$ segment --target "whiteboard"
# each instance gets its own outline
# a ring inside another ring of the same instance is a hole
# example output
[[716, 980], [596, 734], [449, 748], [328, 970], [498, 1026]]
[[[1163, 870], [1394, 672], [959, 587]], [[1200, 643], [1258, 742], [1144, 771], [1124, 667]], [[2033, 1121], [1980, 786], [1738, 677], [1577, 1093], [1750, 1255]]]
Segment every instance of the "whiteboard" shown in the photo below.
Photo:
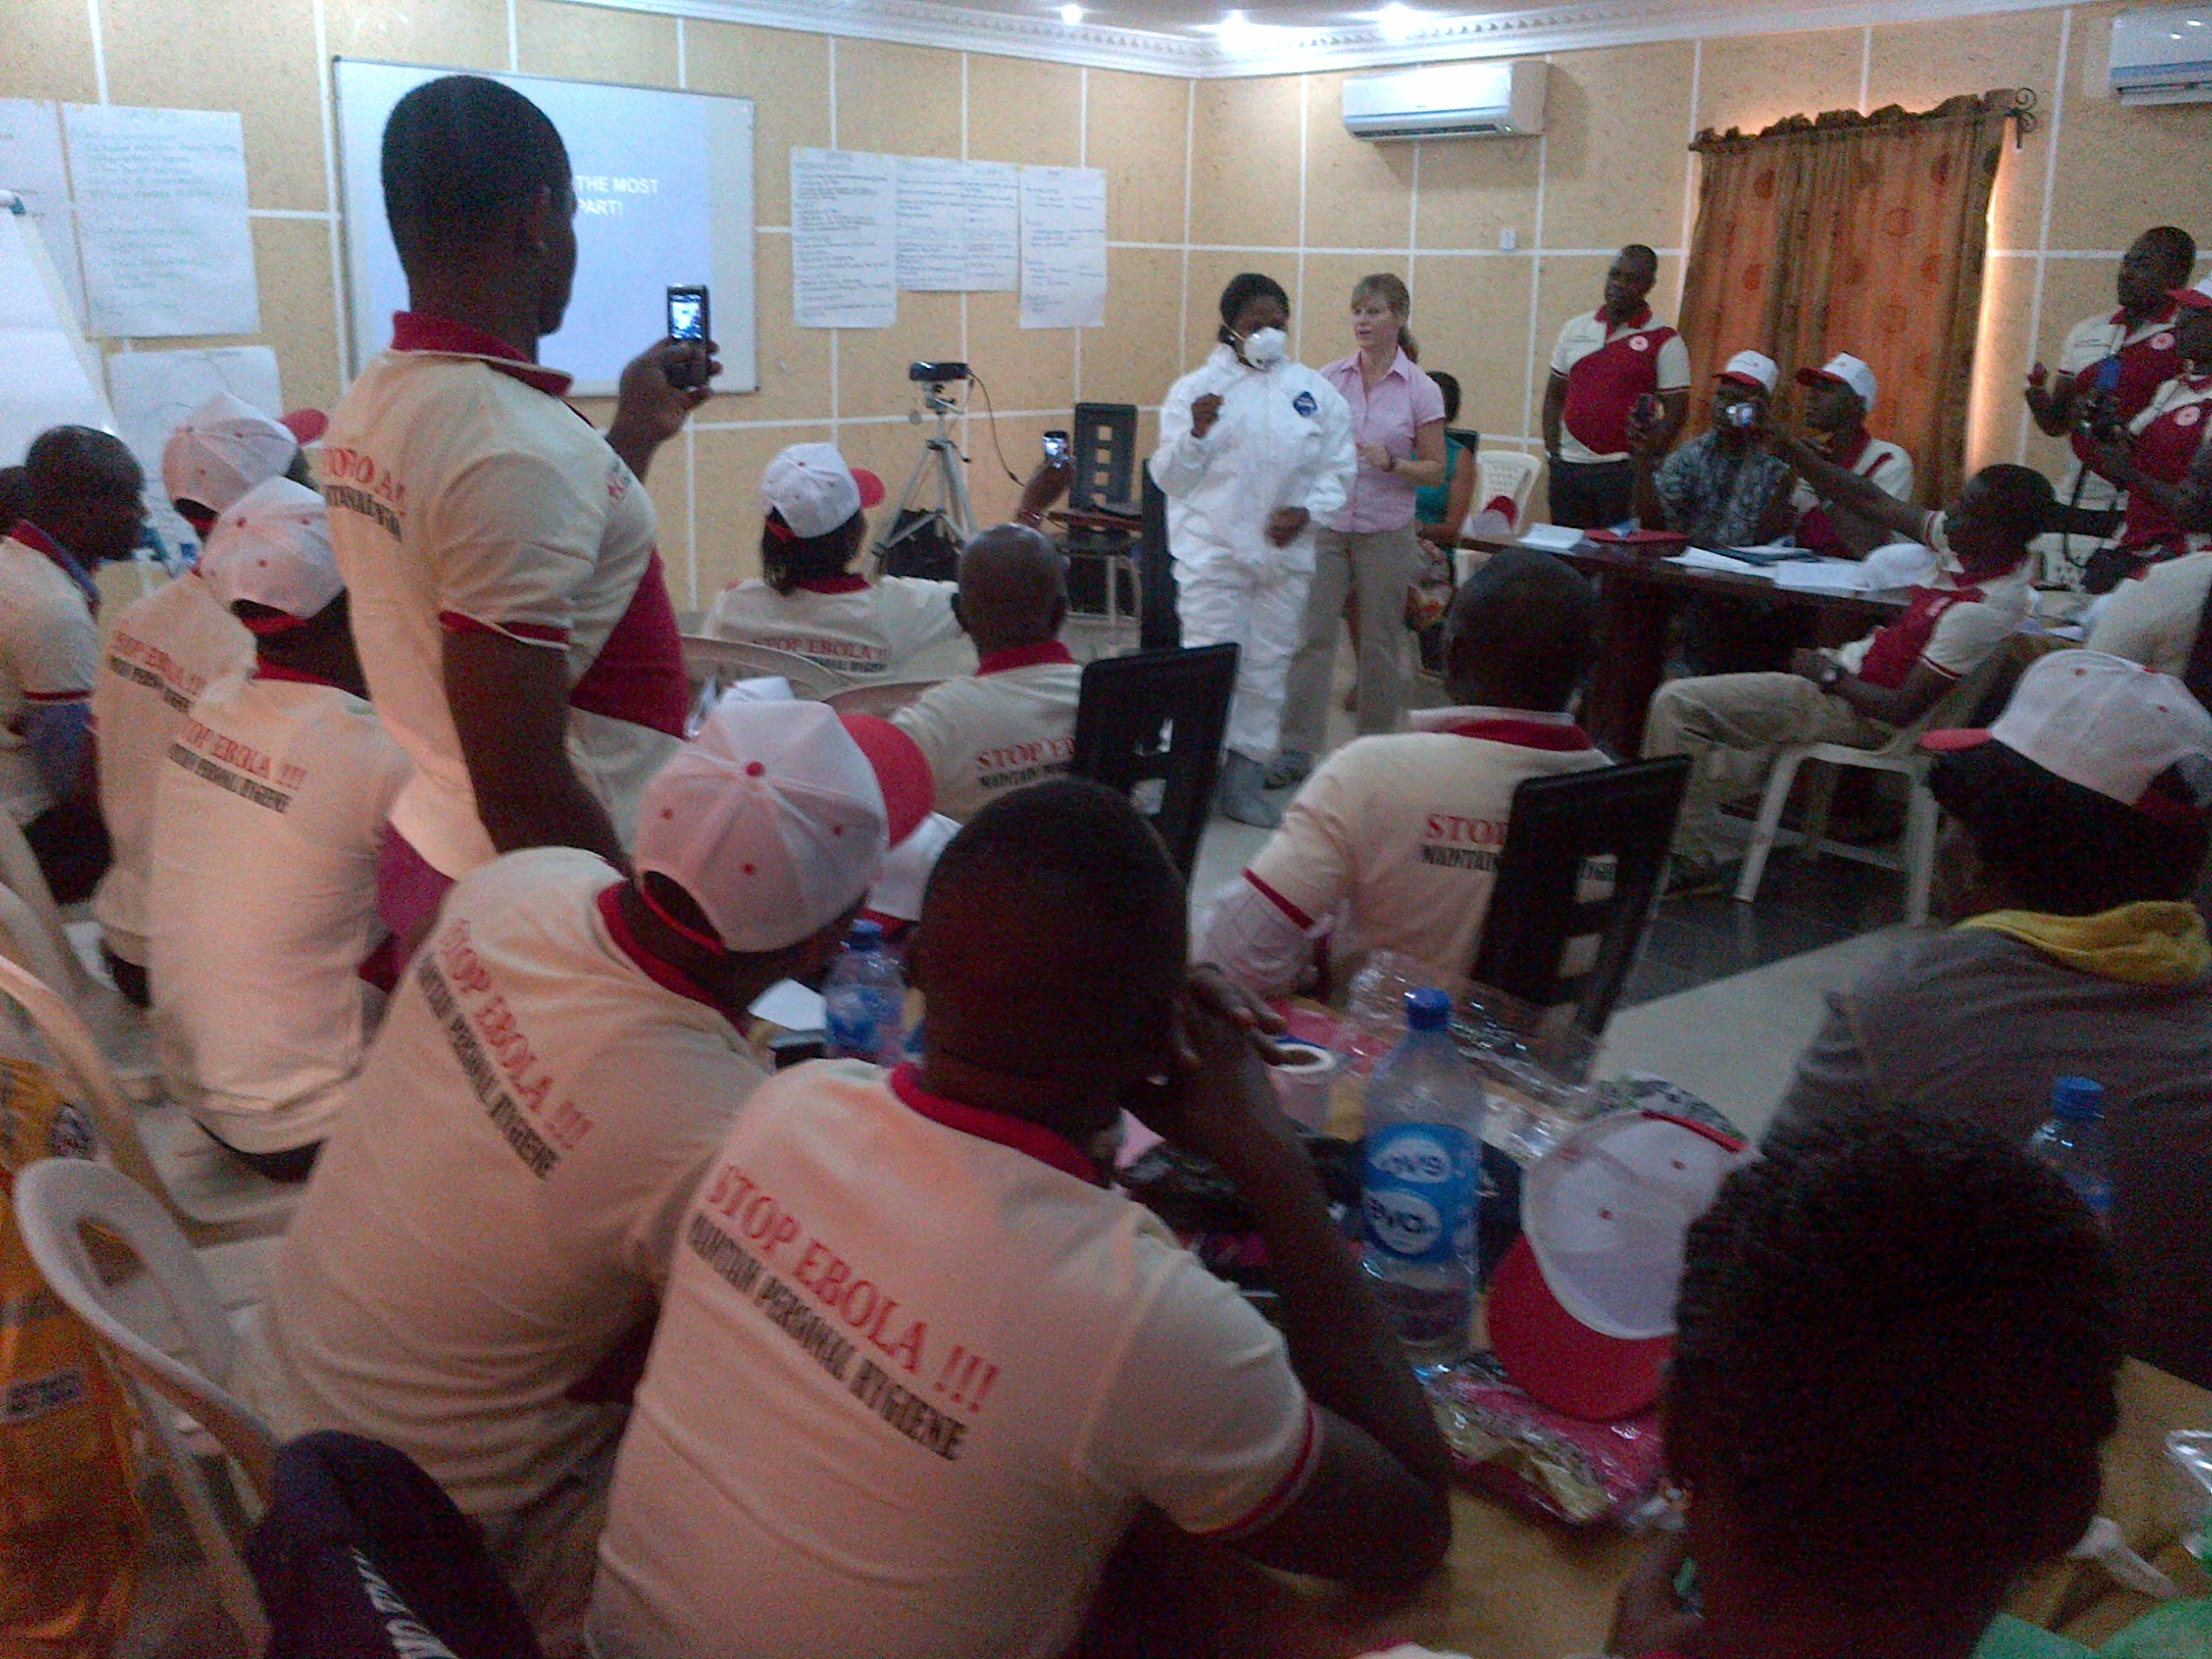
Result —
[[[577, 394], [613, 394], [623, 365], [665, 332], [664, 289], [703, 282], [711, 287], [712, 327], [724, 367], [716, 391], [756, 390], [753, 102], [741, 98], [503, 74], [490, 76], [537, 103], [561, 132], [576, 181], [579, 260], [574, 289], [561, 331], [540, 344], [546, 364], [575, 375]], [[390, 342], [391, 314], [406, 308], [406, 289], [384, 208], [380, 169], [382, 133], [391, 111], [409, 89], [454, 71], [339, 58], [334, 67], [354, 372]]]

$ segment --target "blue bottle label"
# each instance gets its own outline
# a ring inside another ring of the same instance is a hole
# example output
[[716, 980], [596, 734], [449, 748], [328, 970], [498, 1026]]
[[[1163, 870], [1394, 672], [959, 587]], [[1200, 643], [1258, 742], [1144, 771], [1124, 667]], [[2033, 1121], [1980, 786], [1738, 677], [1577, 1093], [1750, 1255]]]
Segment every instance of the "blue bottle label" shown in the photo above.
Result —
[[1368, 1135], [1363, 1160], [1363, 1207], [1367, 1238], [1382, 1251], [1410, 1264], [1443, 1266], [1459, 1260], [1470, 1248], [1481, 1180], [1479, 1150], [1465, 1132], [1452, 1125], [1406, 1123], [1379, 1129]]

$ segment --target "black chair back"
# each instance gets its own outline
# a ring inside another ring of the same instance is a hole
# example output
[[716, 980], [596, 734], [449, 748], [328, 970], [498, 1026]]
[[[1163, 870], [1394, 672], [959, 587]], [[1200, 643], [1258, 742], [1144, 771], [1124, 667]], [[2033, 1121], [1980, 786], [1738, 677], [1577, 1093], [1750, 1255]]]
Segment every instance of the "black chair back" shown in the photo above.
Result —
[[1471, 976], [1541, 1008], [1572, 1005], [1574, 1024], [1593, 1035], [1601, 1033], [1632, 967], [1661, 889], [1668, 851], [1690, 771], [1688, 757], [1675, 756], [1596, 770], [1527, 779], [1515, 790], [1511, 817]]
[[1095, 780], [1127, 795], [1159, 832], [1186, 881], [1191, 876], [1211, 804], [1236, 674], [1237, 648], [1233, 643], [1189, 649], [1149, 652], [1092, 661], [1083, 670], [1071, 775]]
[[1140, 648], [1148, 652], [1176, 649], [1181, 644], [1178, 594], [1168, 542], [1166, 495], [1151, 476], [1147, 467], [1141, 472], [1141, 530], [1136, 561], [1141, 601]]
[[1135, 480], [1138, 409], [1128, 404], [1080, 403], [1075, 405], [1071, 435], [1071, 458], [1075, 467], [1068, 499], [1071, 510], [1135, 513], [1139, 510]]

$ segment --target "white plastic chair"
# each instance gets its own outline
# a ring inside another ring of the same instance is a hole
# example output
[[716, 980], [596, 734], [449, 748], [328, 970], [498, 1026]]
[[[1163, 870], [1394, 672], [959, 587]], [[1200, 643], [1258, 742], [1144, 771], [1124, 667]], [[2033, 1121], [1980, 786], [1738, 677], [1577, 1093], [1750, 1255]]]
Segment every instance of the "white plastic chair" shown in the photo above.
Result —
[[788, 682], [795, 696], [806, 700], [825, 700], [851, 683], [842, 677], [798, 654], [768, 646], [696, 635], [684, 635], [681, 639], [686, 672], [695, 690], [711, 678], [723, 683], [746, 678], [779, 675]]
[[1541, 464], [1537, 457], [1522, 453], [1484, 448], [1478, 454], [1478, 486], [1469, 508], [1470, 519], [1500, 495], [1512, 499], [1516, 531], [1526, 531], [1528, 524], [1527, 509]]
[[[1769, 856], [1777, 840], [1801, 843], [1808, 861], [1825, 853], [1904, 874], [1907, 881], [1906, 923], [1916, 927], [1927, 921], [1940, 812], [1925, 779], [1931, 759], [1917, 748], [1923, 733], [1968, 718], [2007, 664], [2009, 655], [2003, 650], [1942, 696], [1922, 718], [1876, 749], [1866, 750], [1840, 744], [1819, 743], [1783, 747], [1775, 758], [1733, 896], [1740, 902], [1754, 902]], [[1782, 830], [1779, 822], [1800, 766], [1808, 760], [1902, 775], [1909, 779], [1908, 816], [1899, 853], [1828, 841], [1825, 833], [1834, 777], [1824, 778], [1811, 800], [1802, 831]]]
[[849, 686], [826, 697], [828, 703], [840, 714], [866, 714], [886, 719], [918, 699], [925, 692], [943, 682], [935, 679], [872, 683]]
[[134, 1100], [158, 1099], [161, 1090], [150, 1033], [143, 1015], [105, 980], [92, 973], [80, 956], [29, 845], [8, 814], [0, 811], [0, 886], [21, 902], [0, 915], [0, 953], [27, 968], [60, 992], [90, 1027], [127, 1092]]
[[[226, 1466], [236, 1512], [251, 1522], [269, 1497], [276, 1443], [268, 1428], [231, 1389], [238, 1369], [239, 1343], [191, 1245], [151, 1195], [119, 1172], [81, 1159], [49, 1159], [33, 1163], [15, 1178], [11, 1200], [21, 1236], [48, 1287], [86, 1324], [124, 1379], [142, 1421], [200, 1546], [221, 1605], [257, 1653], [267, 1644], [270, 1626], [250, 1573], [200, 1461], [192, 1454], [171, 1407], [180, 1409], [213, 1436], [245, 1480], [245, 1490]], [[122, 1298], [94, 1262], [83, 1233], [87, 1226], [122, 1240], [144, 1270], [128, 1281], [136, 1295]], [[147, 1313], [156, 1306], [162, 1318], [160, 1336], [183, 1353], [167, 1351]]]
[[51, 987], [13, 961], [0, 958], [0, 998], [15, 1004], [36, 1029], [73, 1089], [73, 1096], [89, 1113], [105, 1155], [119, 1172], [144, 1188], [165, 1209], [193, 1243], [205, 1247], [282, 1233], [302, 1189], [264, 1178], [216, 1145], [180, 1107], [171, 1104], [134, 1111], [90, 1031]]

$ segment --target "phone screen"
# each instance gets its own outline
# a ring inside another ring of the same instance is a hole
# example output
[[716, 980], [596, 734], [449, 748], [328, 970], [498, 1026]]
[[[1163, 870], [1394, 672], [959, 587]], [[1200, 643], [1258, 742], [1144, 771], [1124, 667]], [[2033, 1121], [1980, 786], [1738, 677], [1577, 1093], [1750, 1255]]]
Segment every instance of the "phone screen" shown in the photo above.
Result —
[[1058, 461], [1067, 458], [1069, 452], [1069, 438], [1065, 431], [1048, 430], [1042, 435], [1043, 454], [1048, 461]]
[[704, 297], [700, 291], [694, 289], [671, 289], [667, 301], [669, 338], [683, 340], [701, 340], [705, 338]]

